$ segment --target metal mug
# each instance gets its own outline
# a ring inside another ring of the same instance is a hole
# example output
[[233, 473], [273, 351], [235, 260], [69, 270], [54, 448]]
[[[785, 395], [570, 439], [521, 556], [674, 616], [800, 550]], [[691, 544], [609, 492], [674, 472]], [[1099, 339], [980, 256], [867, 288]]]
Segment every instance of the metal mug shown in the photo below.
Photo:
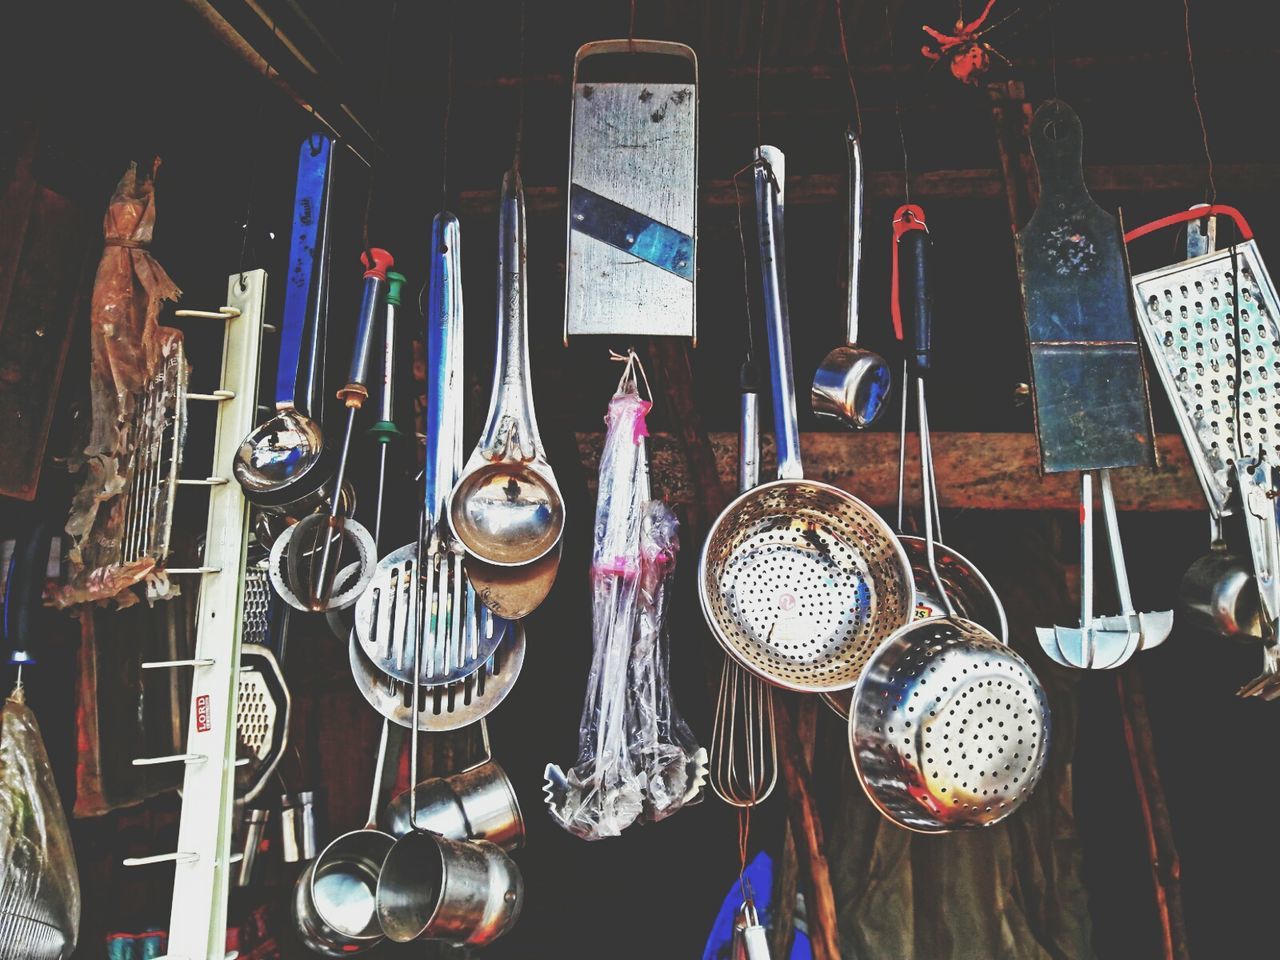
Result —
[[375, 907], [380, 871], [387, 854], [396, 840], [389, 835], [366, 829], [351, 832], [336, 839], [327, 847], [323, 856], [313, 861], [300, 876], [295, 886], [293, 909], [294, 928], [308, 948], [325, 956], [344, 957], [370, 949], [384, 938]]
[[1231, 552], [1223, 539], [1214, 539], [1209, 553], [1195, 561], [1187, 570], [1181, 584], [1180, 595], [1183, 609], [1195, 626], [1225, 637], [1247, 640], [1261, 638], [1263, 634], [1256, 583], [1248, 561]]
[[284, 794], [281, 798], [282, 859], [287, 863], [306, 862], [314, 859], [318, 851], [315, 793], [311, 791], [301, 791], [296, 794]]
[[523, 880], [518, 867], [498, 845], [485, 841], [456, 841], [417, 829], [397, 841], [383, 864], [377, 886], [377, 918], [387, 938], [402, 943], [420, 939], [436, 939], [477, 946], [485, 946], [502, 936], [517, 921], [523, 901]]
[[[453, 840], [487, 840], [510, 852], [522, 847], [525, 835], [525, 826], [516, 794], [509, 778], [497, 763], [491, 760], [465, 771], [441, 778], [434, 778], [417, 785], [417, 820], [421, 828]], [[406, 790], [392, 800], [382, 815], [382, 828], [397, 837], [402, 837], [412, 830], [409, 807], [410, 792]]]

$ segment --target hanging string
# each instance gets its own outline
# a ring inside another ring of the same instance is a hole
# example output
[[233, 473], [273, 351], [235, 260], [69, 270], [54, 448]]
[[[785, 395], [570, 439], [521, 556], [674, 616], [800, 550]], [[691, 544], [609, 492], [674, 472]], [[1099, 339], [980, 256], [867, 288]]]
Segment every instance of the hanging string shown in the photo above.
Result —
[[449, 8], [446, 67], [446, 84], [445, 101], [442, 122], [441, 151], [441, 210], [448, 208], [448, 144], [454, 81], [454, 21], [455, 5], [451, 1]]
[[738, 842], [740, 863], [739, 876], [740, 893], [744, 901], [752, 899], [750, 887], [745, 875], [749, 845], [751, 806], [739, 807], [739, 819]]
[[635, 31], [637, 12], [637, 0], [630, 0], [629, 9], [628, 42], [628, 52], [634, 54], [634, 47]]
[[1193, 103], [1197, 114], [1201, 133], [1203, 149], [1207, 165], [1207, 194], [1209, 203], [1216, 203], [1217, 197], [1213, 158], [1210, 147], [1206, 123], [1200, 100], [1197, 73], [1194, 59], [1190, 26], [1190, 0], [1183, 0], [1184, 8], [1184, 29], [1187, 59], [1190, 76]]
[[398, 9], [397, 0], [392, 0], [387, 30], [383, 48], [383, 69], [380, 81], [376, 112], [376, 120], [372, 140], [372, 150], [362, 223], [362, 242], [367, 262], [371, 268], [374, 262], [369, 235], [369, 221], [375, 189], [376, 174], [379, 168], [382, 152], [380, 137], [385, 111], [385, 103], [392, 61], [391, 52]]
[[755, 79], [755, 117], [757, 153], [759, 148], [763, 145], [761, 96], [762, 84], [762, 68], [767, 0], [761, 0]]
[[1058, 90], [1056, 16], [1056, 8], [1052, 0], [1048, 0], [1048, 6], [1049, 14], [1048, 18], [1050, 49], [1050, 66], [1053, 97], [1056, 101], [1059, 97]]
[[518, 95], [517, 118], [512, 168], [519, 174], [521, 168], [523, 133], [525, 119], [526, 97], [526, 37], [527, 15], [527, 0], [521, 0], [520, 13], [518, 67]]
[[840, 48], [847, 75], [855, 120], [855, 131], [858, 137], [862, 137], [862, 122], [860, 108], [860, 100], [854, 79], [854, 75], [847, 43], [847, 33], [843, 10], [842, 0], [835, 0], [835, 7], [838, 24]]
[[889, 46], [890, 67], [893, 79], [894, 108], [900, 143], [904, 178], [904, 195], [906, 203], [910, 203], [910, 174], [907, 147], [897, 72], [896, 53], [892, 16], [892, 0], [886, 0], [885, 12]]
[[[245, 278], [245, 263], [249, 231], [257, 177], [258, 163], [250, 161], [247, 182], [245, 208], [241, 224], [242, 240], [238, 268], [238, 282], [241, 292], [247, 290], [247, 282]], [[266, 96], [260, 98], [256, 117], [254, 123], [254, 128], [262, 134]], [[270, 62], [264, 57], [263, 79], [269, 79], [272, 72]], [[272, 20], [272, 36], [273, 44], [278, 35], [278, 25]]]
[[754, 365], [755, 352], [754, 341], [754, 323], [750, 282], [750, 265], [748, 259], [743, 218], [743, 206], [739, 182], [739, 177], [748, 170], [754, 171], [759, 161], [754, 161], [735, 172], [732, 179], [735, 192], [737, 219], [737, 234], [739, 241], [742, 264], [742, 275], [747, 315], [747, 363]]

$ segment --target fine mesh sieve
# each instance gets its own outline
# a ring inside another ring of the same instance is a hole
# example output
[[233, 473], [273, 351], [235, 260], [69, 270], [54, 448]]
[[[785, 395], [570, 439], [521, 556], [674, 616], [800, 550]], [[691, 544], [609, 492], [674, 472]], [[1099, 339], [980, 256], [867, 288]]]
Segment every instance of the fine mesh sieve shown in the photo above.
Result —
[[907, 558], [890, 527], [866, 504], [836, 487], [803, 479], [786, 302], [783, 233], [783, 157], [774, 147], [762, 147], [755, 171], [757, 217], [769, 346], [779, 480], [756, 487], [731, 503], [714, 523], [703, 549], [699, 570], [699, 592], [705, 617], [719, 642], [741, 665], [762, 678], [787, 689], [816, 692], [853, 687], [870, 654], [895, 630], [908, 622], [914, 605], [914, 588]]

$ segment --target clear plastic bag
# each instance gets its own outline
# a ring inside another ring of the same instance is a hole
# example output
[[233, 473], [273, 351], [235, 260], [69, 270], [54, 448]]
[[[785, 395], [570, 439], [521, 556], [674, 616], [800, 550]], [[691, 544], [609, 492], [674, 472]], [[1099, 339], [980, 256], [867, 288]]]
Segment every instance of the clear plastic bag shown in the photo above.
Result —
[[75, 948], [80, 920], [80, 892], [77, 868], [69, 831], [40, 732], [33, 713], [24, 702], [21, 685], [15, 689], [0, 711], [0, 943], [8, 960], [61, 960], [70, 956]]
[[566, 773], [553, 764], [548, 765], [546, 791], [550, 812], [566, 830], [590, 840], [615, 835], [640, 819], [663, 819], [696, 794], [705, 771], [705, 757], [671, 705], [668, 686], [664, 626], [666, 588], [678, 548], [675, 518], [664, 505], [650, 500], [645, 418], [652, 404], [640, 396], [636, 355], [632, 354], [606, 416], [607, 434], [601, 457], [592, 564], [593, 654], [580, 726], [578, 764]]

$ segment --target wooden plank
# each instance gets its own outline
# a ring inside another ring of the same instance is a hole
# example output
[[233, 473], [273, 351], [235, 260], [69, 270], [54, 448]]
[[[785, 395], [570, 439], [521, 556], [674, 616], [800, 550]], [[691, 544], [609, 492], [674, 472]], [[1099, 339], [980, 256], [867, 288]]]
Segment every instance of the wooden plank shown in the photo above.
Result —
[[[1204, 170], [1203, 164], [1090, 165], [1084, 169], [1088, 186], [1095, 195], [1113, 193], [1143, 193], [1198, 190], [1203, 186]], [[971, 200], [1005, 199], [1005, 179], [1000, 168], [923, 171], [912, 175], [912, 195], [918, 199]], [[1280, 163], [1239, 163], [1217, 165], [1214, 172], [1221, 192], [1272, 194], [1280, 192]], [[787, 177], [787, 203], [792, 206], [816, 206], [844, 204], [844, 174], [821, 173]], [[564, 214], [564, 189], [560, 186], [525, 186], [527, 208], [531, 214]], [[731, 215], [737, 206], [732, 179], [717, 179], [704, 183], [699, 197], [704, 208], [713, 211], [724, 208], [720, 215]], [[457, 206], [459, 215], [495, 215], [497, 208], [497, 190], [461, 190]], [[872, 198], [891, 199], [903, 196], [903, 175], [898, 171], [869, 172], [866, 179], [866, 193]]]
[[[932, 440], [942, 507], [991, 510], [1075, 510], [1079, 504], [1077, 474], [1069, 473], [1040, 477], [1034, 434], [935, 433]], [[892, 433], [803, 433], [802, 443], [807, 475], [847, 490], [875, 507], [891, 507], [897, 500], [897, 435]], [[1156, 437], [1162, 463], [1156, 470], [1132, 469], [1115, 471], [1113, 476], [1118, 508], [1128, 511], [1198, 511], [1207, 509], [1180, 435], [1168, 434]], [[696, 499], [677, 438], [666, 433], [651, 436], [653, 490], [673, 503], [692, 503]], [[716, 432], [709, 435], [722, 488], [731, 490], [736, 482], [737, 433]], [[579, 454], [594, 489], [603, 433], [578, 433]], [[908, 437], [907, 503], [917, 503], [918, 448], [914, 437]], [[762, 476], [770, 477], [776, 460], [772, 436], [762, 437]]]

